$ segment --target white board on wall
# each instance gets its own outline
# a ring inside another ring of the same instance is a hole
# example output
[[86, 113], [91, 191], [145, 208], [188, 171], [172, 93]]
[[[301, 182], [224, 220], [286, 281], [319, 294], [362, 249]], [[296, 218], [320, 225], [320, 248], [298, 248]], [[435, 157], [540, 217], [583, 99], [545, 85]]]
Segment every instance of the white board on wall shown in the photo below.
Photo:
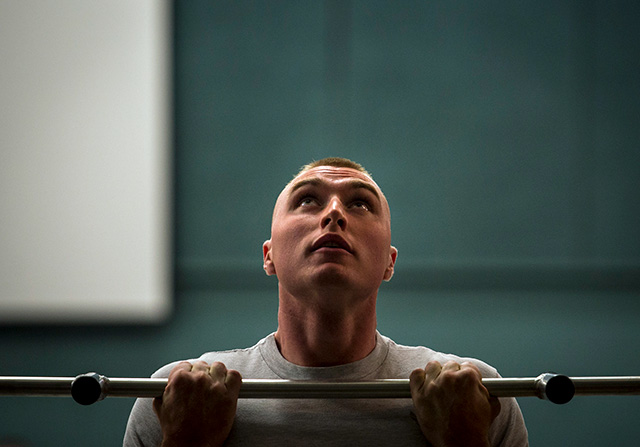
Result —
[[60, 0], [53, 2], [34, 0], [4, 0], [0, 2], [0, 322], [23, 323], [119, 323], [158, 322], [167, 317], [171, 309], [170, 246], [170, 6], [168, 0]]

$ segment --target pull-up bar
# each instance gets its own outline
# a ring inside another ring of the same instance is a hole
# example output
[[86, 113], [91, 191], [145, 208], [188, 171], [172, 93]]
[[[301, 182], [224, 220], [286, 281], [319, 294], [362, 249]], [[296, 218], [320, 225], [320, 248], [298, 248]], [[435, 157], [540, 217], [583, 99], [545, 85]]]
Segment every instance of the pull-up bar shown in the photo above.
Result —
[[[167, 383], [167, 378], [109, 378], [93, 372], [74, 377], [0, 377], [0, 396], [72, 396], [79, 404], [88, 405], [108, 397], [142, 397], [151, 398], [161, 396]], [[640, 376], [588, 377], [569, 377], [557, 374], [546, 373], [534, 378], [485, 378], [481, 381], [491, 395], [498, 397], [537, 397], [558, 404], [568, 403], [575, 395], [640, 395]], [[410, 398], [409, 379], [384, 379], [362, 382], [320, 382], [256, 379], [244, 379], [240, 392], [240, 398], [257, 398], [261, 399], [280, 398], [329, 398], [333, 399], [346, 398]]]

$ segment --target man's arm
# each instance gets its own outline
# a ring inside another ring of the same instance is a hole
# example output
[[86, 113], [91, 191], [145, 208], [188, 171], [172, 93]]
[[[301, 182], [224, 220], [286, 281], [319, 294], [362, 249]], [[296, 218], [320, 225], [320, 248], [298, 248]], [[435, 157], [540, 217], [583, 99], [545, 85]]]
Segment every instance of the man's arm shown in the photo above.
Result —
[[475, 447], [489, 447], [489, 427], [500, 411], [499, 399], [491, 396], [481, 382], [482, 377], [478, 368], [470, 363], [447, 362], [443, 367], [439, 362], [433, 361], [428, 363], [425, 369], [415, 369], [410, 376], [410, 386], [416, 414], [422, 432], [434, 447], [452, 447], [456, 446]]
[[215, 362], [210, 365], [201, 361], [193, 363], [180, 362], [171, 372], [163, 395], [153, 400], [153, 406], [161, 425], [163, 438], [162, 447], [190, 446], [197, 447], [208, 447], [221, 446], [228, 436], [234, 421], [242, 378], [237, 371], [227, 369], [223, 363]]

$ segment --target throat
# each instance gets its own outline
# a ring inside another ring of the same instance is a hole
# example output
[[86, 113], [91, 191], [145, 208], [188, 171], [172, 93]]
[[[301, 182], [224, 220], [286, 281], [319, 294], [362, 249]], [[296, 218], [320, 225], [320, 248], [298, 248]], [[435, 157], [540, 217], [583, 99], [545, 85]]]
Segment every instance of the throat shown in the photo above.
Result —
[[356, 318], [333, 314], [306, 313], [302, 316], [294, 313], [289, 313], [281, 307], [279, 311], [279, 326], [275, 336], [278, 347], [284, 358], [290, 362], [300, 366], [319, 367], [335, 366], [354, 362], [362, 359], [372, 352], [376, 344], [376, 333], [375, 310], [372, 317], [361, 314]]

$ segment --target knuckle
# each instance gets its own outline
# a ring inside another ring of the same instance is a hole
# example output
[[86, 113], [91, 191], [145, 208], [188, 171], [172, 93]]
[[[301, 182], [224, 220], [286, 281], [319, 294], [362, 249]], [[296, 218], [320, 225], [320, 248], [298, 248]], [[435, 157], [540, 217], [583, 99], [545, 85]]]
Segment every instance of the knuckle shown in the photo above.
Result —
[[211, 378], [207, 372], [203, 371], [196, 371], [198, 372], [194, 372], [191, 376], [192, 381], [196, 384], [200, 385], [208, 383], [211, 381]]
[[480, 380], [481, 378], [480, 374], [475, 370], [470, 368], [464, 368], [459, 371], [459, 374], [461, 378], [467, 381], [471, 381], [476, 382]]
[[212, 379], [207, 371], [196, 371], [191, 374], [191, 376], [195, 382], [200, 382], [204, 381], [207, 382]]
[[458, 375], [458, 371], [446, 370], [444, 370], [440, 375], [439, 377], [440, 381], [444, 384], [448, 384], [453, 382], [457, 379]]
[[440, 400], [446, 393], [446, 388], [440, 384], [434, 382], [430, 382], [424, 386], [422, 392], [418, 396], [417, 402], [422, 405], [427, 405], [432, 402]]
[[182, 382], [188, 379], [190, 375], [189, 371], [182, 369], [178, 370], [174, 370], [171, 377], [174, 382]]
[[210, 390], [214, 395], [223, 396], [226, 394], [227, 390], [226, 386], [222, 383], [218, 382], [212, 382], [210, 386]]

